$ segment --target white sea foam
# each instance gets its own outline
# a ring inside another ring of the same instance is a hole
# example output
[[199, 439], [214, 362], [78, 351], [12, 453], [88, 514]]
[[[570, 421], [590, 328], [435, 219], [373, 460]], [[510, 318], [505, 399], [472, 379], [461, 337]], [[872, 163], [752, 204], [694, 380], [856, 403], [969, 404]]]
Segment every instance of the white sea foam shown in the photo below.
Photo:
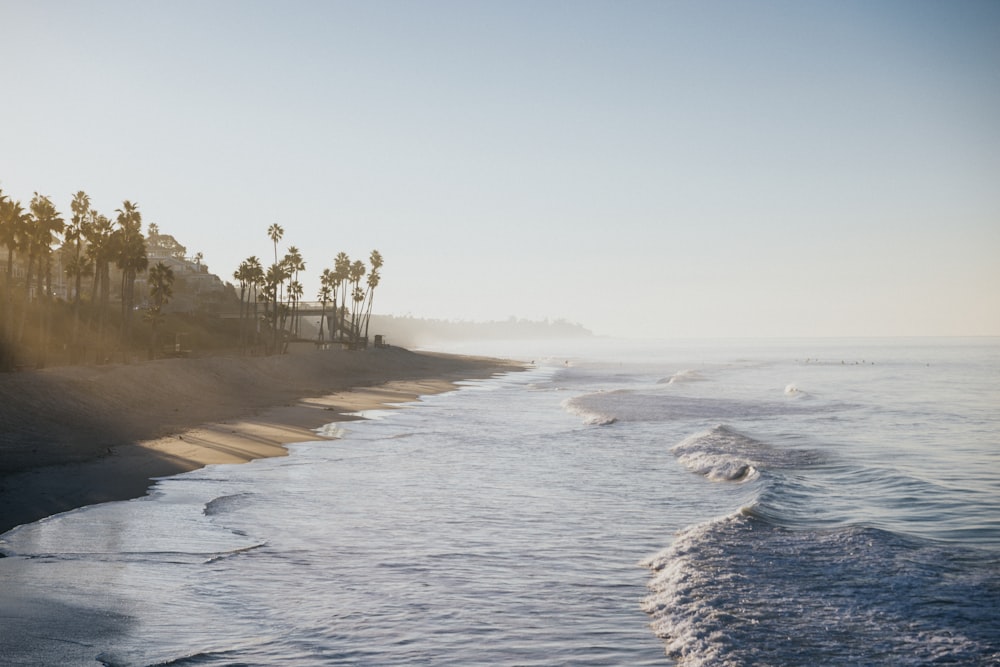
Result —
[[346, 431], [340, 422], [333, 422], [314, 429], [314, 432], [324, 438], [331, 439], [339, 439], [343, 437]]
[[[651, 628], [662, 638], [668, 655], [686, 665], [712, 665], [883, 664], [891, 655], [893, 664], [915, 665], [941, 661], [957, 664], [990, 664], [997, 656], [998, 631], [989, 627], [990, 601], [999, 593], [995, 558], [969, 568], [968, 559], [982, 558], [974, 553], [946, 549], [934, 543], [900, 538], [894, 534], [859, 526], [824, 532], [780, 529], [744, 511], [681, 530], [669, 548], [639, 563], [653, 571], [643, 608], [652, 618]], [[952, 576], [939, 577], [940, 567], [965, 562], [961, 567], [951, 566]], [[932, 619], [927, 617], [930, 608], [937, 610]]]
[[668, 378], [664, 378], [658, 381], [658, 384], [675, 384], [704, 381], [704, 377], [697, 371], [692, 369], [678, 371]]
[[683, 465], [692, 471], [704, 476], [711, 481], [729, 481], [742, 482], [757, 479], [759, 475], [760, 455], [767, 447], [764, 443], [745, 436], [725, 426], [721, 425], [689, 437], [672, 447], [671, 451]]
[[613, 424], [618, 421], [618, 417], [612, 413], [599, 410], [593, 407], [588, 406], [581, 400], [581, 396], [567, 399], [562, 402], [562, 406], [568, 413], [580, 416], [585, 424], [589, 425], [602, 426]]

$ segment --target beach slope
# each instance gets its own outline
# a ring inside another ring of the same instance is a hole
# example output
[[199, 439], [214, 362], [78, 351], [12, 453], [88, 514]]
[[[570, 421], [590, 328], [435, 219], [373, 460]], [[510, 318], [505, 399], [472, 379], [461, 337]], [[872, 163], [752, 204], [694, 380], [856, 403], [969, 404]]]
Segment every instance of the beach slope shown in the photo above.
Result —
[[348, 413], [414, 400], [419, 396], [448, 390], [456, 380], [482, 378], [523, 367], [519, 363], [496, 359], [412, 352], [396, 347], [363, 351], [318, 350], [271, 357], [219, 357], [159, 360], [142, 364], [56, 368], [33, 372], [0, 374], [0, 534], [15, 526], [85, 505], [144, 496], [152, 478], [166, 476], [216, 463], [233, 463], [286, 454], [285, 443], [324, 439], [313, 430], [330, 423], [355, 418]]

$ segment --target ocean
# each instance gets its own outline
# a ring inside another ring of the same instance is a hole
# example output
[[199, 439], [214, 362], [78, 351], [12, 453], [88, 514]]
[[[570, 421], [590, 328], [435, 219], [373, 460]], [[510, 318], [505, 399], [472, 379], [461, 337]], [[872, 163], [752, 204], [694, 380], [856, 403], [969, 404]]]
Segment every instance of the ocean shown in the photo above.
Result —
[[991, 665], [1000, 664], [1000, 339], [831, 340], [490, 343], [457, 350], [533, 360], [529, 370], [462, 384], [458, 390], [326, 428], [337, 439], [294, 445], [290, 456], [204, 469], [159, 481], [146, 498], [87, 507], [16, 528], [0, 537], [0, 593], [16, 611], [0, 621], [0, 664], [9, 665]]

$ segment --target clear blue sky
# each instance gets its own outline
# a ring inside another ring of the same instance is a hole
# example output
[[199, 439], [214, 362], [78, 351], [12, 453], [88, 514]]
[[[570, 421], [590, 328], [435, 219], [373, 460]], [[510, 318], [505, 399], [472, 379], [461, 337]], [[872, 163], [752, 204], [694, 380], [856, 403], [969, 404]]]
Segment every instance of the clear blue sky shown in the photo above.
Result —
[[602, 334], [643, 336], [1000, 335], [1000, 2], [877, 1], [709, 2], [380, 2], [109, 2], [0, 1], [0, 189], [26, 203], [37, 189], [67, 213], [72, 193], [83, 188], [106, 215], [127, 199], [225, 278], [249, 255], [272, 256], [266, 228], [277, 221], [306, 258], [306, 296], [315, 295], [320, 272], [340, 250], [360, 259], [376, 247], [386, 259], [375, 311], [457, 319], [568, 318]]

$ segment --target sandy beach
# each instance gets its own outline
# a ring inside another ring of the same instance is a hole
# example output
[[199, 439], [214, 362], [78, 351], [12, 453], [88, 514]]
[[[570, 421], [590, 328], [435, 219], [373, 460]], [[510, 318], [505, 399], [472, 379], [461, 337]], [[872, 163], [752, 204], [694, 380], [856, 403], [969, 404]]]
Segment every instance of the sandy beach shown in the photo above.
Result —
[[218, 463], [239, 463], [262, 457], [286, 455], [288, 443], [325, 439], [314, 430], [330, 423], [359, 418], [351, 413], [383, 407], [451, 389], [457, 380], [479, 378], [523, 367], [515, 362], [495, 359], [410, 352], [400, 347], [365, 351], [324, 350], [271, 357], [221, 357], [164, 360], [130, 365], [55, 368], [41, 371], [0, 375], [0, 531], [85, 505], [143, 496], [153, 479]]

